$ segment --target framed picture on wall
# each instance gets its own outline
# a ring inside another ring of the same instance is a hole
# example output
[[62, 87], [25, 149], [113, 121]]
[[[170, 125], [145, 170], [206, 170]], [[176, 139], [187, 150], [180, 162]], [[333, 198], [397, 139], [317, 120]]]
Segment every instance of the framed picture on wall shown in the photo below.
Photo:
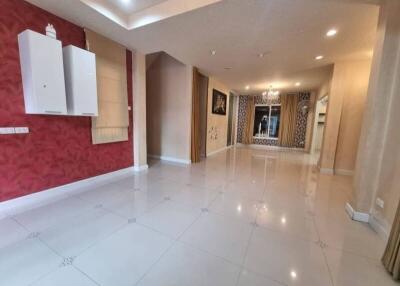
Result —
[[222, 115], [226, 115], [227, 99], [227, 95], [215, 89], [213, 89], [212, 106], [212, 113], [215, 114]]

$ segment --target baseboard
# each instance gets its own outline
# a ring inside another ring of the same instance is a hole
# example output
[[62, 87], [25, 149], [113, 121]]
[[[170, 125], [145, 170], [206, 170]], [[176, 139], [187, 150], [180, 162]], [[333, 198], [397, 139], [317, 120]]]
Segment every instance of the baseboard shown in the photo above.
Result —
[[329, 168], [319, 168], [321, 174], [334, 175], [334, 170]]
[[359, 212], [354, 210], [350, 203], [346, 203], [345, 208], [346, 211], [352, 220], [358, 221], [361, 222], [369, 223], [370, 215], [367, 213]]
[[57, 201], [72, 195], [77, 194], [89, 188], [97, 187], [134, 174], [134, 170], [132, 166], [124, 169], [81, 180], [35, 193], [14, 199], [6, 201], [0, 203], [0, 216], [10, 216]]
[[226, 146], [222, 148], [211, 152], [206, 155], [208, 157], [216, 154], [226, 150], [232, 147], [234, 145], [229, 145], [231, 146]]
[[369, 223], [372, 228], [373, 229], [377, 232], [380, 237], [381, 237], [386, 241], [388, 240], [390, 232], [390, 228], [387, 224], [387, 223], [380, 220], [373, 215], [371, 215], [369, 219]]
[[352, 176], [354, 175], [354, 171], [352, 170], [340, 169], [336, 169], [335, 168], [334, 173], [338, 175], [348, 176]]
[[166, 161], [176, 163], [184, 164], [188, 165], [192, 163], [191, 162], [190, 160], [186, 160], [172, 157], [164, 156], [149, 154], [148, 153], [148, 157], [156, 159], [163, 161]]
[[148, 165], [146, 164], [147, 165], [134, 166], [133, 168], [135, 172], [140, 172], [144, 171], [148, 169]]
[[249, 144], [237, 143], [236, 146], [241, 147], [248, 147], [256, 149], [272, 150], [281, 151], [289, 151], [302, 152], [306, 152], [305, 149], [301, 148], [297, 148], [285, 147], [268, 145], [254, 144]]

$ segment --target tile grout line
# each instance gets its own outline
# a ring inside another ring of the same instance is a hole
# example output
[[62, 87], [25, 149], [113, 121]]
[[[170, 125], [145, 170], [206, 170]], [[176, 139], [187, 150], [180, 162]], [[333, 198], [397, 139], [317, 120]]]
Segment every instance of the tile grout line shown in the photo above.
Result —
[[[199, 220], [202, 214], [201, 211], [199, 214], [191, 224], [180, 234], [177, 238], [173, 239], [173, 242], [160, 256], [147, 270], [136, 283], [134, 283], [135, 286], [142, 282], [143, 280], [146, 276], [161, 260], [179, 241], [180, 243], [180, 240], [179, 240], [189, 228], [191, 228], [195, 222]], [[139, 223], [141, 225], [154, 231], [153, 229]], [[164, 233], [157, 231], [161, 234], [165, 235]]]
[[[330, 269], [327, 257], [323, 247], [321, 246], [323, 245], [319, 245], [320, 248], [323, 256], [324, 258], [325, 264], [328, 270], [330, 281], [332, 286], [335, 286], [331, 269]], [[321, 240], [321, 236], [315, 220], [315, 217], [312, 218], [313, 222], [315, 228], [319, 239], [318, 243], [324, 242]]]

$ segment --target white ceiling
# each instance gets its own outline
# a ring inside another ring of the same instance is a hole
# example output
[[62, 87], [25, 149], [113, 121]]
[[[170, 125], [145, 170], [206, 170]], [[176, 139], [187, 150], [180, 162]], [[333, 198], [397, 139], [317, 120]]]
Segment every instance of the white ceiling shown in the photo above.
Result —
[[[251, 86], [249, 93], [261, 92], [271, 84], [283, 90], [293, 90], [294, 82], [302, 82], [301, 89], [316, 89], [329, 74], [327, 66], [334, 62], [349, 59], [364, 59], [371, 56], [374, 40], [379, 10], [378, 6], [370, 4], [379, 2], [375, 0], [226, 0], [159, 21], [136, 29], [128, 30], [85, 4], [79, 0], [58, 1], [54, 0], [28, 0], [35, 4], [75, 23], [92, 29], [125, 45], [130, 48], [146, 53], [165, 51], [182, 62], [196, 66], [207, 75], [215, 76], [231, 88], [241, 93], [248, 93], [243, 89], [247, 85]], [[334, 26], [339, 32], [336, 37], [328, 39], [325, 35], [326, 31]], [[321, 61], [315, 61], [314, 56], [322, 54], [326, 57]], [[266, 56], [259, 58], [257, 54], [267, 52]], [[211, 57], [210, 50], [216, 50], [216, 55]], [[116, 3], [124, 0], [102, 0]], [[155, 2], [159, 1], [143, 1], [137, 2]]]
[[135, 1], [129, 0], [106, 0], [106, 2], [108, 2], [113, 6], [119, 9], [122, 13], [131, 14], [150, 7], [162, 3], [160, 2], [164, 2], [167, 0], [133, 0]]

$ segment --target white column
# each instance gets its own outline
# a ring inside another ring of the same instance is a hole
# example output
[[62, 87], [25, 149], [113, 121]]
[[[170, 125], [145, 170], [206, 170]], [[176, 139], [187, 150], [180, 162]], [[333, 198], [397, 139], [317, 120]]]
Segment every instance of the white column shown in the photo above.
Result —
[[146, 56], [136, 51], [133, 54], [133, 137], [134, 171], [140, 171], [148, 169], [147, 160], [147, 145], [146, 122]]

